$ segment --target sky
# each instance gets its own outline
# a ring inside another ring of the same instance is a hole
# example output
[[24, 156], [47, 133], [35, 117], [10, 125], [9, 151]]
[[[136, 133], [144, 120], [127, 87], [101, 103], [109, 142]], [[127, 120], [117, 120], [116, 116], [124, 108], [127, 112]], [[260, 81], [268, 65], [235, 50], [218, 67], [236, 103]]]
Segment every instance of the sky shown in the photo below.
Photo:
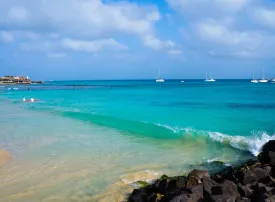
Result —
[[265, 77], [275, 77], [275, 0], [145, 0], [7, 0], [0, 0], [0, 75], [20, 75], [43, 80], [98, 79], [155, 79], [160, 68], [162, 78], [171, 79], [205, 78], [206, 72], [211, 72], [214, 78], [250, 78], [254, 71], [257, 78], [264, 72]]

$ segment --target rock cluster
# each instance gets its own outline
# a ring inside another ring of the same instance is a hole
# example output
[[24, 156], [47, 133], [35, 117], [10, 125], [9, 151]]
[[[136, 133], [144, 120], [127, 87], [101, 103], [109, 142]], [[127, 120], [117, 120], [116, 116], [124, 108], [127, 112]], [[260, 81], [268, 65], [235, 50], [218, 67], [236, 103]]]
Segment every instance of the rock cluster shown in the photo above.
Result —
[[171, 177], [163, 176], [154, 183], [134, 190], [130, 195], [128, 199], [129, 202], [205, 202], [271, 202], [275, 201], [275, 139], [265, 144], [262, 152], [259, 156], [259, 161], [254, 160], [250, 160], [245, 164], [236, 168], [231, 167], [227, 167], [221, 171], [210, 176], [208, 171], [196, 170], [191, 171], [187, 177], [183, 176]]

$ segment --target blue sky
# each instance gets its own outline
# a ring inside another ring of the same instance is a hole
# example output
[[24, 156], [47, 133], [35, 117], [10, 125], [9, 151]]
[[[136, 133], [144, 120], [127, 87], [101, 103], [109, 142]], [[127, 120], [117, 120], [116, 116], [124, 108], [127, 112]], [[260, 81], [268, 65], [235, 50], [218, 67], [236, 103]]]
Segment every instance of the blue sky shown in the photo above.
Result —
[[275, 77], [275, 2], [271, 0], [256, 1], [252, 0], [130, 0], [121, 1], [109, 0], [10, 0], [8, 1], [0, 1], [0, 75], [12, 74], [28, 76], [35, 79], [148, 79], [157, 77], [158, 68], [160, 68], [164, 78], [203, 78], [206, 72], [211, 72], [215, 78], [250, 78], [254, 71], [256, 76], [260, 76], [263, 68], [266, 77]]

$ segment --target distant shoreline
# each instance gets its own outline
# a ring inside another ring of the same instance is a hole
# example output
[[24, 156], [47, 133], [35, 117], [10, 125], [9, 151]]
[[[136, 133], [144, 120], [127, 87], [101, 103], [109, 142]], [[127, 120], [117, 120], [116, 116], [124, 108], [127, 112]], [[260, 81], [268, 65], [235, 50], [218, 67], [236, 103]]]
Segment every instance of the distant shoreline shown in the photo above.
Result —
[[0, 82], [0, 85], [23, 85], [38, 84], [43, 84], [43, 81], [33, 81], [29, 83], [6, 83]]

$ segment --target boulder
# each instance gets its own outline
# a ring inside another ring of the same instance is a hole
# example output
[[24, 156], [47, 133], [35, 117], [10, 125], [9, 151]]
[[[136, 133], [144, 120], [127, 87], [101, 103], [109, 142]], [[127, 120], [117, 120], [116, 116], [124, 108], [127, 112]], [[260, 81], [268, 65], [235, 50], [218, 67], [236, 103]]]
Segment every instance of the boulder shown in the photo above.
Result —
[[171, 202], [197, 202], [203, 199], [203, 187], [202, 185], [198, 185], [188, 189], [188, 192], [183, 193], [177, 196], [170, 201]]
[[239, 183], [238, 186], [238, 190], [241, 196], [244, 197], [249, 197], [253, 194], [253, 190], [251, 189], [249, 185], [248, 186], [244, 186]]
[[265, 187], [267, 186], [262, 183], [257, 183], [255, 186], [255, 191], [259, 193], [264, 194], [268, 192], [269, 191], [271, 191], [267, 188], [269, 187]]
[[274, 179], [275, 177], [275, 166], [272, 166], [271, 169], [270, 174]]
[[181, 176], [177, 178], [176, 184], [177, 188], [181, 188], [180, 189], [185, 187], [186, 185], [186, 177]]
[[188, 178], [192, 176], [196, 177], [201, 180], [202, 179], [206, 177], [210, 178], [209, 172], [208, 171], [193, 169], [195, 170], [193, 170], [189, 173]]
[[263, 180], [263, 181], [267, 179], [269, 176], [269, 175], [268, 171], [262, 168], [258, 167], [257, 167], [250, 170], [239, 170], [236, 175], [239, 181], [243, 184], [252, 184], [259, 181]]
[[208, 171], [194, 169], [194, 170], [191, 171], [188, 176], [186, 185], [189, 186], [195, 186], [203, 182], [201, 180], [204, 178], [210, 178], [210, 176], [208, 172]]
[[171, 202], [196, 202], [198, 201], [194, 201], [191, 199], [189, 194], [184, 194], [186, 193], [182, 194], [178, 196], [177, 196], [170, 201]]
[[271, 187], [275, 187], [275, 179], [271, 176], [269, 176], [263, 180], [261, 180], [262, 183], [266, 185]]
[[189, 176], [191, 177], [188, 177], [186, 184], [188, 187], [193, 186], [195, 186], [202, 183], [200, 179], [194, 176]]
[[151, 202], [159, 202], [163, 201], [164, 195], [163, 195], [159, 193], [155, 193], [151, 194], [148, 198], [148, 201]]
[[165, 194], [169, 194], [167, 193], [172, 192], [177, 189], [177, 177], [168, 177], [167, 179], [157, 180], [156, 184], [155, 182], [155, 186], [156, 188], [158, 193]]
[[235, 197], [231, 196], [223, 195], [215, 195], [211, 197], [211, 201], [214, 202], [235, 202]]
[[[204, 198], [209, 199], [211, 198], [211, 195], [218, 195], [222, 193], [221, 188], [218, 183], [213, 180], [209, 178], [204, 178], [203, 180], [203, 184]], [[220, 190], [218, 190], [218, 187], [220, 187]]]
[[221, 184], [222, 188], [222, 194], [228, 196], [234, 197], [235, 199], [240, 197], [240, 194], [239, 194], [237, 185], [233, 182], [228, 180], [226, 180]]
[[236, 199], [236, 202], [250, 202], [252, 201], [248, 198], [243, 197], [241, 198]]
[[140, 189], [135, 189], [132, 193], [128, 200], [130, 202], [146, 202], [148, 201], [148, 197], [147, 193], [144, 192]]
[[234, 167], [229, 166], [227, 167], [221, 171], [213, 175], [213, 177], [212, 177], [216, 182], [221, 183], [225, 180], [228, 179], [226, 180], [230, 180], [236, 183], [238, 182], [237, 178], [235, 176], [235, 172], [233, 168]]
[[264, 145], [262, 151], [261, 155], [259, 155], [259, 159], [261, 163], [266, 164], [274, 165], [275, 167], [275, 140], [270, 140], [269, 142]]
[[254, 193], [256, 194], [253, 194], [251, 198], [251, 202], [272, 202], [268, 200], [269, 196], [266, 194]]

